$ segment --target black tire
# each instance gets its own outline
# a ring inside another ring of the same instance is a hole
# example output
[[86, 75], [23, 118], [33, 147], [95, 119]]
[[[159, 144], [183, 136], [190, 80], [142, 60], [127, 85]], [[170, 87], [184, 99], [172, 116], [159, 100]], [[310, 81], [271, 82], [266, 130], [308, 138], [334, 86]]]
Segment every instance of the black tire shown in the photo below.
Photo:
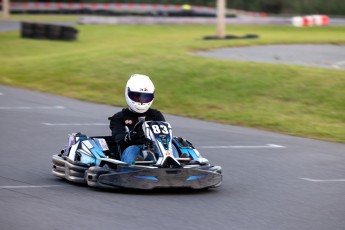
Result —
[[114, 170], [117, 168], [115, 167], [114, 166], [114, 165], [106, 163], [101, 167], [104, 168], [106, 170]]
[[103, 167], [105, 169], [112, 169], [109, 164], [104, 164]]
[[50, 25], [48, 28], [48, 33], [47, 37], [50, 39], [56, 40], [60, 39], [61, 35], [61, 30], [62, 32], [61, 26]]

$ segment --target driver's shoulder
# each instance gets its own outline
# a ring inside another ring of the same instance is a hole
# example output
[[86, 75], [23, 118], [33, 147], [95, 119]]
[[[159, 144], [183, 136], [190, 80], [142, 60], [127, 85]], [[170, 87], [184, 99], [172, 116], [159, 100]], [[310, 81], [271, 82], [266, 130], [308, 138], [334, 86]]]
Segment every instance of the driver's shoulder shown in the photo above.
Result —
[[108, 120], [112, 121], [119, 120], [123, 120], [123, 119], [125, 116], [125, 108], [120, 111], [114, 114], [113, 116], [109, 117], [108, 116]]
[[155, 109], [152, 108], [148, 109], [149, 110], [145, 113], [148, 114], [152, 115], [163, 114], [157, 109]]
[[150, 120], [159, 121], [165, 121], [165, 117], [164, 116], [159, 110], [155, 109], [150, 109], [148, 110], [149, 114], [148, 114], [149, 116], [147, 117], [150, 117]]

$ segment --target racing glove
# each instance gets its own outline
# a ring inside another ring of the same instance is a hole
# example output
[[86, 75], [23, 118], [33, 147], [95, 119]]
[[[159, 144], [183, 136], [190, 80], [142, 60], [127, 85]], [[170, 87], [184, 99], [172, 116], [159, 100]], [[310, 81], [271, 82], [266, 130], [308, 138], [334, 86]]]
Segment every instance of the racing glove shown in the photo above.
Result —
[[142, 129], [142, 122], [139, 122], [134, 126], [133, 130], [129, 131], [125, 136], [124, 141], [129, 144], [144, 144], [146, 140], [144, 133]]
[[137, 133], [137, 132], [133, 130], [129, 132], [125, 135], [124, 141], [127, 143], [131, 143], [134, 139], [135, 140]]
[[143, 131], [139, 131], [139, 132], [133, 130], [129, 132], [125, 135], [124, 141], [129, 144], [144, 144], [146, 141], [146, 139]]

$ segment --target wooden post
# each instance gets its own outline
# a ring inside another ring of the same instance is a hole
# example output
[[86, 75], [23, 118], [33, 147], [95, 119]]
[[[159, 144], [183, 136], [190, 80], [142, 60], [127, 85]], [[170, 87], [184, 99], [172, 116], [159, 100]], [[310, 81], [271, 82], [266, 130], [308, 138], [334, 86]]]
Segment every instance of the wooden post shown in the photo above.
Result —
[[10, 0], [2, 0], [2, 18], [5, 19], [9, 19], [10, 13]]
[[225, 21], [226, 11], [225, 13], [226, 5], [226, 0], [217, 0], [217, 36], [220, 38], [225, 38]]

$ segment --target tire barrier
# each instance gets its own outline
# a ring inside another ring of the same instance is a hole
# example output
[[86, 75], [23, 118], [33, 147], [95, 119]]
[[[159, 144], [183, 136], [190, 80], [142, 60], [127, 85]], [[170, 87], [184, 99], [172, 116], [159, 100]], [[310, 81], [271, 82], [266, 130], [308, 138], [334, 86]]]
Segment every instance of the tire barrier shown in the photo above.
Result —
[[[127, 13], [156, 15], [173, 16], [216, 16], [216, 9], [215, 7], [191, 5], [181, 4], [183, 5], [161, 4], [131, 3], [84, 3], [62, 2], [11, 2], [10, 8], [12, 13], [56, 13], [71, 14], [69, 13], [78, 14], [111, 14], [113, 15]], [[232, 9], [227, 9], [226, 12], [229, 15], [241, 15], [255, 17], [267, 17], [267, 13], [263, 12], [255, 12]], [[2, 4], [0, 0], [0, 8]]]
[[21, 25], [21, 37], [23, 38], [40, 39], [61, 40], [68, 41], [73, 41], [77, 39], [77, 36], [78, 30], [72, 27], [66, 26], [48, 24], [34, 23], [26, 22], [22, 22]]
[[206, 36], [202, 39], [207, 40], [214, 40], [231, 39], [254, 39], [259, 38], [259, 35], [255, 34], [246, 34], [248, 35], [241, 36], [231, 35], [227, 35], [223, 38], [221, 38], [217, 36]]
[[325, 15], [312, 15], [308, 16], [297, 16], [292, 18], [291, 21], [293, 26], [297, 27], [301, 27], [318, 26], [324, 26], [329, 25], [329, 20], [330, 22], [329, 16]]

